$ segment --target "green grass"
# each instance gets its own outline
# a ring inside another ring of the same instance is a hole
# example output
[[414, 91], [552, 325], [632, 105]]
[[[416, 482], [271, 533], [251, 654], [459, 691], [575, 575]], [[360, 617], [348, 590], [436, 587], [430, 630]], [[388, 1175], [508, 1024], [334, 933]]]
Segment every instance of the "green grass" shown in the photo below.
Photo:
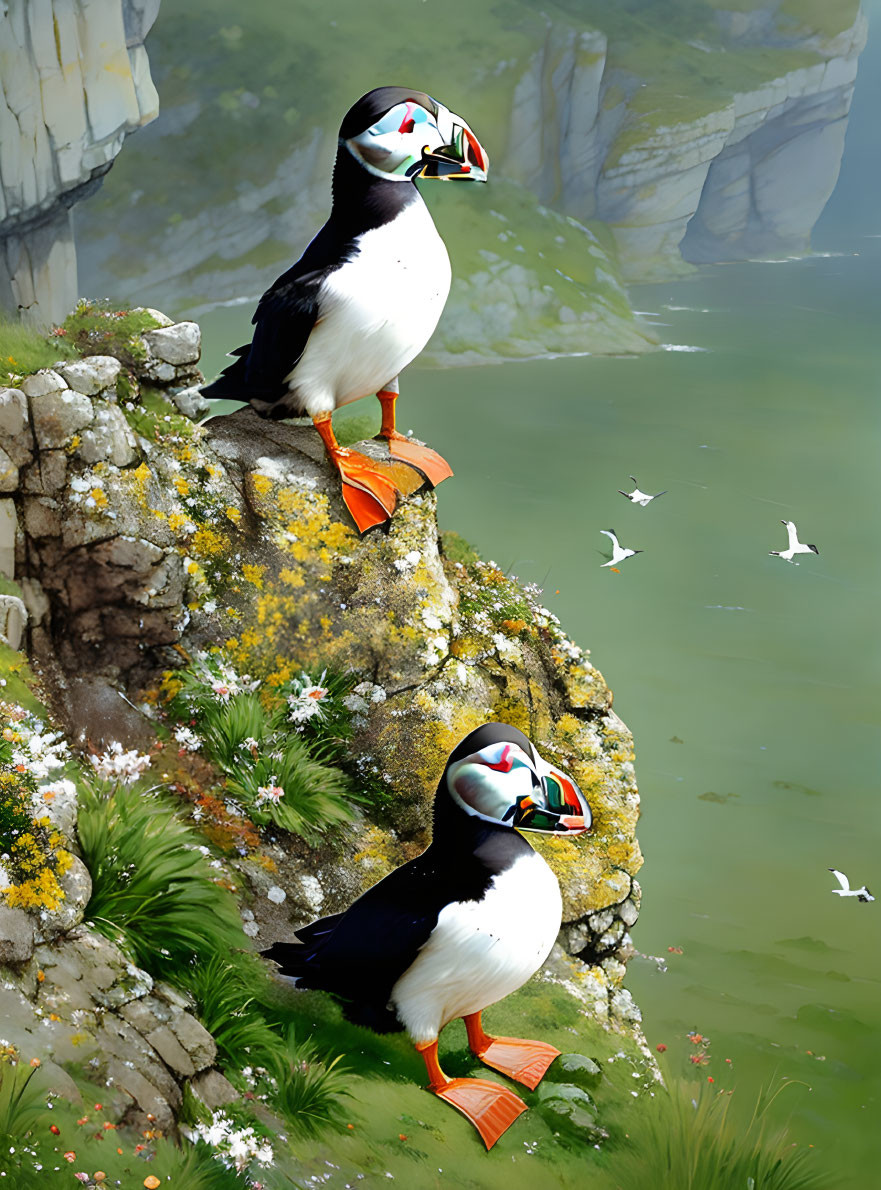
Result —
[[[215, 1161], [211, 1149], [204, 1145], [174, 1144], [171, 1140], [154, 1139], [134, 1150], [140, 1136], [113, 1130], [111, 1143], [103, 1126], [105, 1119], [113, 1123], [111, 1111], [93, 1112], [88, 1105], [95, 1100], [96, 1088], [82, 1083], [83, 1100], [76, 1105], [51, 1094], [45, 1073], [21, 1061], [0, 1063], [0, 1184], [7, 1190], [34, 1190], [45, 1185], [65, 1190], [80, 1184], [74, 1177], [75, 1172], [105, 1172], [104, 1185], [136, 1190], [151, 1173], [163, 1184], [187, 1190], [241, 1190], [247, 1183]], [[74, 1155], [71, 1161], [65, 1158], [66, 1152]]]
[[833, 1190], [834, 1182], [827, 1171], [818, 1166], [816, 1154], [792, 1144], [784, 1127], [772, 1125], [769, 1112], [773, 1101], [788, 1084], [784, 1084], [774, 1095], [760, 1093], [748, 1122], [734, 1117], [731, 1092], [714, 1091], [708, 1084], [673, 1080], [667, 1093], [659, 1090], [629, 1130], [630, 1150], [619, 1157], [613, 1168], [616, 1190]]
[[349, 1101], [352, 1093], [349, 1072], [343, 1064], [342, 1054], [328, 1062], [320, 1060], [318, 1047], [309, 1038], [304, 1042], [297, 1042], [295, 1027], [289, 1027], [284, 1052], [276, 1055], [271, 1068], [277, 1087], [271, 1098], [272, 1107], [279, 1111], [290, 1126], [302, 1136], [315, 1136], [329, 1128], [339, 1129], [344, 1126], [351, 1112]]
[[128, 368], [133, 368], [146, 360], [146, 348], [139, 338], [144, 332], [157, 328], [160, 324], [148, 312], [117, 307], [108, 301], [80, 299], [75, 308], [64, 321], [59, 331], [70, 346], [81, 355], [107, 354], [115, 356]]
[[135, 963], [152, 974], [176, 982], [176, 972], [195, 957], [224, 953], [247, 946], [235, 902], [229, 892], [215, 883], [215, 872], [198, 848], [202, 838], [177, 818], [174, 807], [156, 792], [136, 787], [117, 787], [109, 791], [93, 785], [81, 792], [77, 832], [83, 857], [92, 877], [92, 892], [85, 917], [132, 956]]
[[[169, 677], [174, 694], [166, 703], [170, 716], [188, 724], [195, 720], [195, 730], [203, 742], [203, 753], [223, 771], [227, 792], [240, 802], [256, 825], [272, 823], [315, 844], [325, 832], [352, 819], [353, 782], [340, 766], [346, 760], [345, 743], [351, 734], [351, 715], [342, 701], [359, 679], [354, 675], [303, 674], [274, 689], [251, 690], [246, 687], [260, 682], [247, 682], [210, 653]], [[308, 709], [315, 712], [310, 718], [292, 722], [291, 699], [295, 701], [305, 688], [320, 687], [325, 693], [320, 700], [306, 700]], [[279, 798], [268, 797], [268, 790], [283, 790]]]
[[9, 319], [0, 313], [0, 386], [14, 387], [17, 379], [52, 365], [62, 359], [74, 356], [76, 352], [63, 339], [53, 338], [23, 323]]
[[267, 968], [261, 961], [251, 956], [216, 954], [209, 957], [201, 957], [183, 973], [181, 983], [195, 1000], [197, 1016], [215, 1039], [218, 1052], [218, 1063], [227, 1071], [236, 1071], [248, 1065], [267, 1065], [274, 1060], [282, 1060], [286, 1047], [278, 1027], [273, 1027], [256, 997], [260, 988], [268, 979]]

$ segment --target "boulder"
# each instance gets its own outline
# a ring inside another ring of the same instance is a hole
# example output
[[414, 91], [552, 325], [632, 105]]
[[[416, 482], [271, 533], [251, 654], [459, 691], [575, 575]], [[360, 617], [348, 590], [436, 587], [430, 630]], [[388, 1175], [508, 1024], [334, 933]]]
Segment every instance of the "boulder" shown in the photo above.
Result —
[[83, 395], [94, 396], [114, 386], [121, 369], [120, 361], [112, 356], [93, 355], [80, 360], [56, 364], [56, 369], [66, 381], [70, 388]]
[[27, 912], [19, 908], [13, 908], [0, 904], [0, 964], [17, 964], [26, 962], [33, 954], [35, 943], [35, 932], [33, 920]]
[[199, 326], [194, 322], [185, 321], [144, 333], [143, 338], [151, 355], [163, 362], [175, 366], [198, 363], [201, 352], [201, 334]]

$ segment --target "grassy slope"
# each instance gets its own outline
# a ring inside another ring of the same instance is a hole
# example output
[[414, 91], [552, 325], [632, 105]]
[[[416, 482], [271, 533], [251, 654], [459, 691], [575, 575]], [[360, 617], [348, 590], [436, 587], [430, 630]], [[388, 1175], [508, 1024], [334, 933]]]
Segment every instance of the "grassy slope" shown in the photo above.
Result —
[[[488, 1154], [473, 1127], [452, 1108], [425, 1091], [425, 1066], [403, 1034], [381, 1037], [344, 1021], [334, 1003], [319, 993], [296, 993], [297, 1016], [321, 1047], [343, 1052], [351, 1075], [351, 1129], [296, 1148], [298, 1160], [284, 1171], [297, 1179], [316, 1174], [327, 1175], [329, 1188], [343, 1188], [358, 1172], [377, 1179], [391, 1173], [397, 1182], [417, 1190], [444, 1185], [474, 1188], [504, 1183], [511, 1190], [530, 1190], [536, 1183], [563, 1188], [583, 1185], [586, 1177], [597, 1189], [608, 1185], [603, 1173], [620, 1147], [638, 1101], [630, 1092], [654, 1085], [647, 1063], [634, 1044], [579, 1015], [580, 1003], [560, 986], [534, 979], [518, 992], [486, 1012], [486, 1027], [501, 1034], [536, 1037], [556, 1045], [564, 1053], [576, 1052], [596, 1059], [604, 1072], [588, 1089], [596, 1104], [599, 1122], [611, 1135], [600, 1151], [584, 1138], [559, 1132], [558, 1124], [541, 1111], [539, 1091], [532, 1093], [477, 1063], [468, 1052], [462, 1023], [454, 1023], [441, 1035], [441, 1064], [453, 1077], [488, 1077], [515, 1090], [530, 1107]], [[568, 1077], [552, 1066], [541, 1087]], [[329, 1175], [327, 1161], [336, 1168]], [[526, 1150], [537, 1145], [534, 1156]]]

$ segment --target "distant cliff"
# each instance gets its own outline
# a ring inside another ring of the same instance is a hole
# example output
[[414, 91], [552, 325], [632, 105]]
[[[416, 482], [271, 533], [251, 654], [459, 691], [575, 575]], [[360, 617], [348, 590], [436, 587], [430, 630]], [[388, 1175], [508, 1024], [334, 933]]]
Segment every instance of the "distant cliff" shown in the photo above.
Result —
[[746, 13], [707, 9], [712, 22], [699, 39], [675, 35], [675, 4], [670, 6], [671, 36], [656, 28], [653, 45], [623, 42], [593, 32], [581, 33], [549, 21], [545, 38], [515, 87], [504, 169], [546, 203], [582, 221], [600, 219], [612, 230], [624, 279], [656, 279], [681, 270], [683, 261], [710, 262], [808, 250], [811, 231], [837, 181], [859, 55], [866, 43], [867, 21], [857, 5], [838, 5], [828, 14], [829, 28], [820, 32], [796, 19], [803, 5], [768, 2]]
[[62, 321], [77, 299], [76, 262], [70, 208], [96, 188], [111, 165], [127, 133], [156, 118], [159, 98], [153, 85], [143, 40], [158, 12], [159, 0], [49, 0], [45, 3], [12, 0], [0, 6], [0, 302], [0, 307], [22, 311], [34, 322]]

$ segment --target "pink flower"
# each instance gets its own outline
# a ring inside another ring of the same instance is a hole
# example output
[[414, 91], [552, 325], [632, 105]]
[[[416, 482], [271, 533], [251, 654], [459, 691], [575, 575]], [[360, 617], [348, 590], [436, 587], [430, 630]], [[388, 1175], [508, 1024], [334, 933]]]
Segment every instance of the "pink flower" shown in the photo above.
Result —
[[261, 805], [267, 802], [277, 805], [284, 794], [284, 789], [280, 786], [274, 783], [277, 779], [272, 776], [270, 785], [263, 787], [258, 787], [258, 791], [256, 799], [256, 804]]

